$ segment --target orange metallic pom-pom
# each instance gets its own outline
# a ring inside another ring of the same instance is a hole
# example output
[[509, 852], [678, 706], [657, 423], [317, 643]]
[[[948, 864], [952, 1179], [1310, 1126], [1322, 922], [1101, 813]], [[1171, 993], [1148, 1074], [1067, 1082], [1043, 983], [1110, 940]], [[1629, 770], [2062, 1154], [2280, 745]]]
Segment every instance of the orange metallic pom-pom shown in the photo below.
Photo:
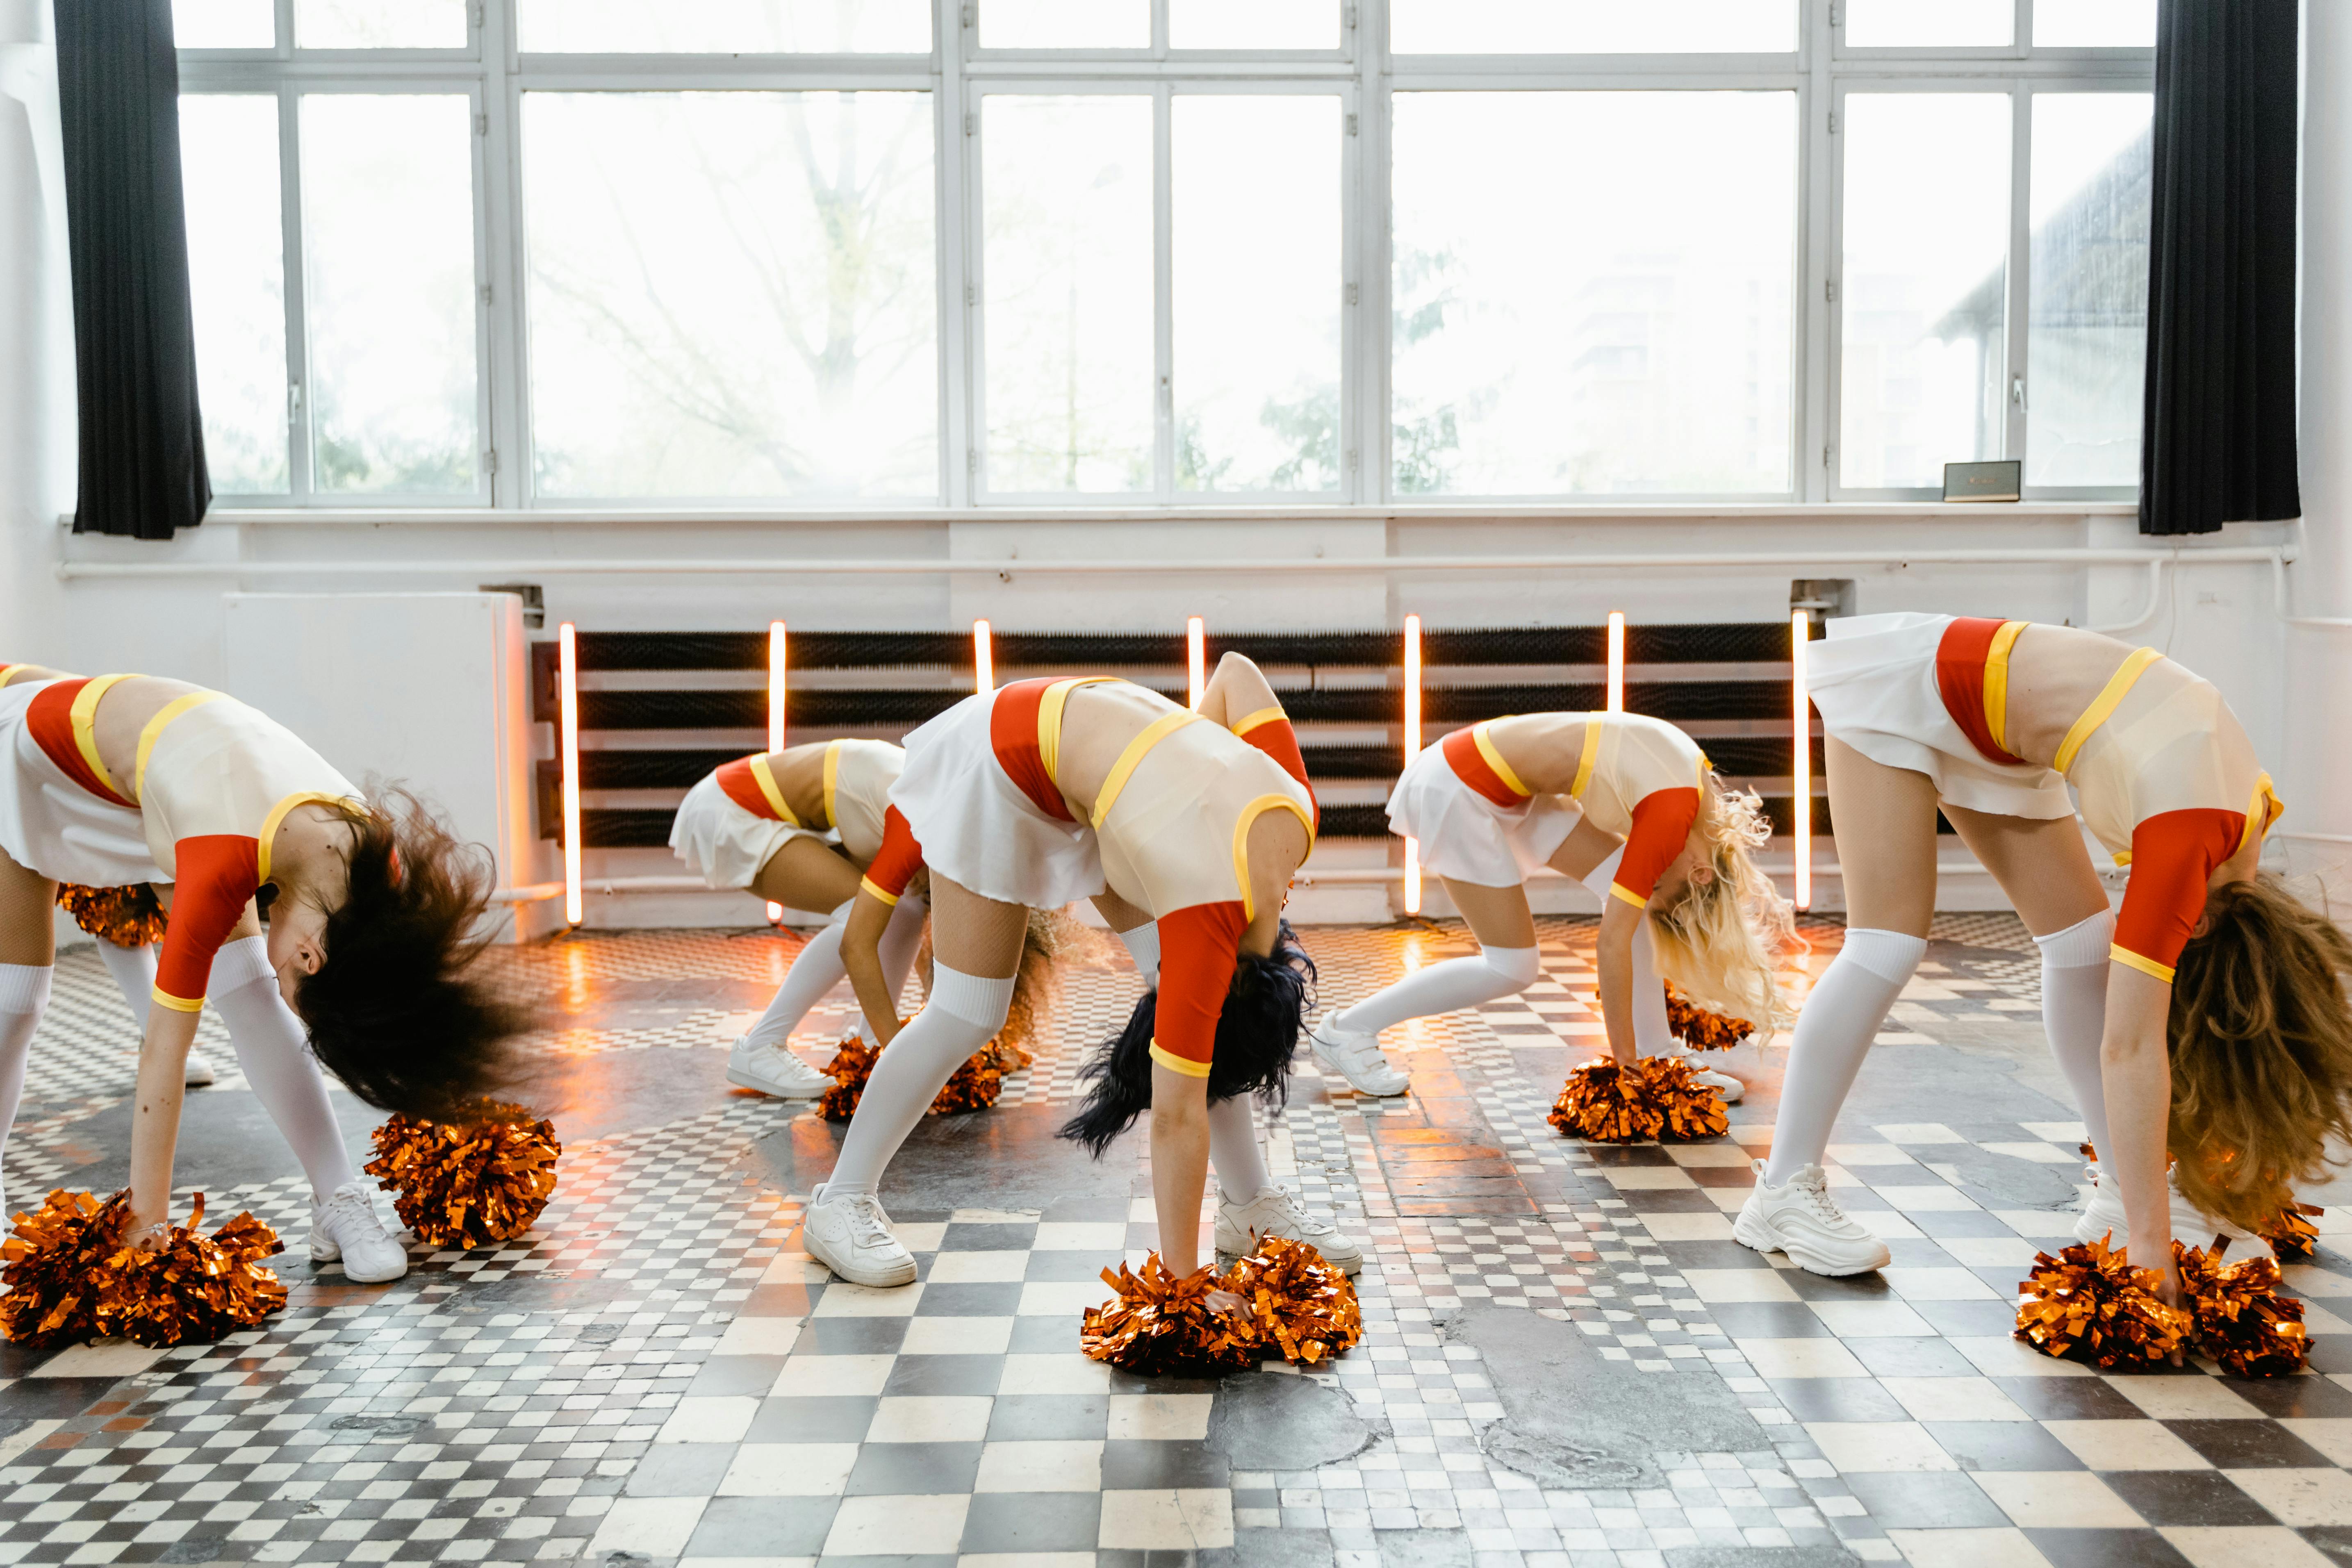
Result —
[[120, 1239], [129, 1217], [129, 1194], [121, 1192], [102, 1205], [90, 1194], [52, 1191], [40, 1211], [19, 1215], [11, 1237], [0, 1247], [0, 1281], [9, 1288], [0, 1301], [0, 1335], [37, 1348], [103, 1337], [127, 1337], [152, 1348], [216, 1340], [236, 1330], [252, 1327], [286, 1304], [287, 1289], [261, 1260], [283, 1249], [276, 1233], [247, 1213], [238, 1214], [208, 1237], [199, 1234], [205, 1201], [199, 1194], [187, 1226], [170, 1225], [154, 1250], [141, 1250]]
[[2227, 1266], [2200, 1247], [2185, 1247], [2176, 1241], [2173, 1251], [2184, 1297], [2192, 1323], [2193, 1348], [2234, 1375], [2248, 1377], [2289, 1376], [2302, 1370], [2310, 1350], [2303, 1301], [2279, 1294], [2283, 1281], [2276, 1258], [2261, 1253]]
[[2138, 1369], [2158, 1364], [2182, 1347], [2191, 1331], [2189, 1313], [2163, 1302], [2156, 1293], [2158, 1276], [2154, 1270], [2130, 1266], [2126, 1252], [2110, 1249], [2103, 1239], [2066, 1247], [2055, 1257], [2037, 1252], [2032, 1275], [2021, 1284], [2015, 1335], [2052, 1357], [2074, 1356], [2103, 1369]]
[[1668, 1024], [1671, 1032], [1689, 1048], [1703, 1050], [1727, 1049], [1737, 1046], [1756, 1032], [1752, 1022], [1699, 1007], [1669, 982], [1664, 987]]
[[133, 949], [162, 942], [166, 927], [166, 916], [149, 884], [99, 889], [61, 882], [56, 900], [85, 932], [120, 948]]
[[1729, 1124], [1719, 1091], [1694, 1081], [1689, 1065], [1679, 1058], [1643, 1058], [1627, 1067], [1603, 1056], [1573, 1069], [1547, 1120], [1561, 1132], [1596, 1142], [1626, 1142], [1655, 1139], [1684, 1141], [1722, 1135]]
[[1147, 1376], [1166, 1373], [1216, 1374], [1248, 1368], [1260, 1355], [1261, 1333], [1254, 1310], [1220, 1314], [1206, 1302], [1208, 1292], [1227, 1288], [1226, 1279], [1206, 1266], [1180, 1279], [1171, 1275], [1156, 1251], [1147, 1257], [1139, 1273], [1123, 1263], [1100, 1276], [1117, 1294], [1112, 1301], [1084, 1310], [1080, 1344], [1085, 1355]]
[[1266, 1352], [1277, 1352], [1289, 1363], [1312, 1365], [1349, 1349], [1362, 1338], [1363, 1327], [1360, 1305], [1351, 1281], [1308, 1243], [1266, 1235], [1249, 1257], [1238, 1260], [1225, 1277], [1224, 1287], [1249, 1301], [1260, 1344]]
[[466, 1248], [494, 1245], [524, 1235], [542, 1210], [556, 1186], [556, 1162], [562, 1151], [551, 1123], [517, 1106], [485, 1101], [464, 1121], [443, 1122], [394, 1115], [374, 1131], [375, 1158], [363, 1168], [394, 1196], [394, 1208], [420, 1241], [431, 1247]]
[[1719, 1090], [1696, 1081], [1691, 1065], [1682, 1058], [1671, 1057], [1639, 1058], [1634, 1067], [1643, 1075], [1645, 1092], [1664, 1121], [1658, 1137], [1665, 1141], [1683, 1142], [1724, 1135], [1728, 1126], [1727, 1109]]
[[[852, 1118], [880, 1053], [853, 1032], [845, 1036], [824, 1070], [835, 1078], [835, 1085], [815, 1100], [815, 1110], [827, 1121], [843, 1121]], [[1003, 1069], [1000, 1065], [993, 1042], [960, 1065], [936, 1096], [926, 1114], [940, 1115], [992, 1107], [1001, 1096]]]
[[2282, 1211], [2260, 1234], [2279, 1258], [2295, 1261], [2306, 1260], [2313, 1257], [2318, 1245], [2318, 1235], [2314, 1220], [2326, 1212], [2318, 1205], [2296, 1203]]

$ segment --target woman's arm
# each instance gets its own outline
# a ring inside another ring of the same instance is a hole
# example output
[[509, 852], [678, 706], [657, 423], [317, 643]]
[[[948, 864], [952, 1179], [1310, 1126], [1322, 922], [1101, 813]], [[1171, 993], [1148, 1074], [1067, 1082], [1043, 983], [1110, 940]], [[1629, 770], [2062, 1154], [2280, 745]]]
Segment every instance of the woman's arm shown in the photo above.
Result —
[[2169, 984], [2128, 964], [2115, 962], [2109, 966], [2101, 1063], [2111, 1145], [2099, 1151], [2102, 1170], [2119, 1184], [2136, 1265], [2158, 1270], [2167, 1301], [2179, 1302], [2179, 1287], [2171, 1259], [2169, 1193], [2168, 1183], [2169, 1081], [2167, 1028], [2171, 993]]
[[1645, 912], [1620, 898], [1606, 899], [1596, 942], [1596, 963], [1600, 998], [1611, 1054], [1621, 1064], [1631, 1065], [1638, 1055], [1633, 1021], [1633, 944]]
[[885, 978], [877, 947], [894, 911], [894, 905], [876, 894], [870, 888], [861, 887], [847, 915], [841, 936], [840, 956], [869, 1028], [878, 1044], [887, 1046], [903, 1026], [897, 1013], [897, 1000]]
[[1152, 1099], [1150, 1137], [1154, 1197], [1161, 1261], [1180, 1279], [1200, 1268], [1200, 1214], [1209, 1163], [1209, 1125], [1206, 1112], [1208, 1079], [1177, 1071], [1155, 1061], [1152, 1067]]
[[[160, 987], [148, 1010], [137, 1078], [130, 1164], [131, 1240], [146, 1240], [144, 1233], [170, 1219], [172, 1183], [187, 1059], [196, 1034], [201, 1010], [184, 1008], [166, 1000]], [[205, 959], [226, 942], [260, 933], [257, 909], [248, 900], [222, 938], [211, 942]], [[173, 884], [156, 884], [153, 890], [167, 917], [167, 940], [177, 889]], [[184, 940], [192, 910], [183, 908], [181, 930]]]

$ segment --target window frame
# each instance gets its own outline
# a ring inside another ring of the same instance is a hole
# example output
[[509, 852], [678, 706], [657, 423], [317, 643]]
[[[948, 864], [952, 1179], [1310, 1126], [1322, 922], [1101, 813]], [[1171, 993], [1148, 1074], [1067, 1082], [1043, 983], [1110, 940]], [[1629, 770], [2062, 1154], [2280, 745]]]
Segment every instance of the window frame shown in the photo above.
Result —
[[[278, 40], [270, 49], [180, 51], [182, 91], [273, 94], [278, 100], [289, 382], [305, 399], [297, 423], [289, 402], [288, 494], [220, 497], [236, 507], [310, 510], [505, 510], [604, 514], [702, 509], [692, 498], [653, 496], [598, 501], [537, 497], [530, 423], [527, 235], [522, 230], [521, 95], [526, 91], [921, 90], [932, 95], [939, 484], [931, 496], [728, 501], [727, 510], [865, 515], [940, 510], [982, 516], [1023, 511], [1562, 504], [1624, 507], [1712, 500], [1738, 506], [1935, 500], [1935, 489], [1851, 489], [1838, 481], [1842, 308], [1828, 298], [1843, 263], [1843, 150], [1830, 117], [1851, 90], [1993, 91], [2012, 98], [2007, 373], [2028, 377], [2032, 99], [2042, 91], [2152, 91], [2152, 48], [2032, 48], [2033, 0], [2017, 0], [2011, 45], [1971, 49], [1864, 49], [1844, 45], [1842, 0], [1799, 0], [1795, 48], [1759, 54], [1542, 55], [1392, 55], [1386, 0], [1339, 0], [1339, 47], [1331, 50], [1179, 50], [1169, 46], [1170, 0], [1150, 0], [1151, 47], [1124, 51], [982, 48], [976, 0], [930, 0], [932, 47], [924, 54], [589, 55], [522, 52], [514, 0], [471, 0], [467, 49], [355, 51], [294, 48], [291, 0], [273, 0]], [[1454, 90], [1793, 90], [1799, 119], [1788, 491], [1693, 495], [1594, 493], [1494, 496], [1449, 492], [1400, 500], [1392, 486], [1390, 185], [1395, 93]], [[1170, 108], [1178, 93], [1331, 93], [1341, 99], [1340, 484], [1337, 492], [1176, 491], [1170, 385], [1155, 407], [1155, 483], [1151, 491], [996, 494], [986, 489], [981, 99], [1014, 92], [1146, 92], [1155, 100], [1155, 362], [1169, 375], [1172, 311], [1168, 207]], [[464, 91], [473, 103], [478, 456], [476, 494], [403, 497], [316, 491], [313, 483], [298, 101], [305, 92]], [[2027, 500], [2131, 500], [2137, 487], [2032, 487]], [[2024, 408], [2010, 400], [2001, 456], [2024, 457]]]

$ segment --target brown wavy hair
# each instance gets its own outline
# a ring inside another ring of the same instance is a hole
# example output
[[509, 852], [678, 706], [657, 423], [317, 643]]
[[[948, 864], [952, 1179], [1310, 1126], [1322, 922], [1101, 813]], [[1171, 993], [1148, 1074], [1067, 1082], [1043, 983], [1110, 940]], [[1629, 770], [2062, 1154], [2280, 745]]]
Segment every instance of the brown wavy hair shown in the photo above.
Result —
[[459, 840], [446, 824], [413, 795], [394, 789], [375, 791], [375, 805], [344, 810], [352, 831], [345, 897], [326, 917], [321, 967], [299, 981], [293, 1001], [319, 1062], [366, 1102], [382, 1110], [434, 1120], [448, 1120], [470, 1102], [505, 1089], [517, 1076], [514, 1039], [531, 1022], [528, 1010], [502, 996], [472, 967], [492, 934], [483, 925], [495, 875], [487, 851]]
[[2201, 1211], [2259, 1232], [2292, 1202], [2292, 1186], [2322, 1175], [2330, 1139], [2352, 1141], [2352, 1007], [2345, 985], [2352, 973], [2352, 941], [2328, 919], [2294, 897], [2271, 875], [2224, 884], [2209, 895], [2202, 922], [2178, 961], [2167, 1025], [2171, 1081], [2169, 1135], [2180, 1192]]

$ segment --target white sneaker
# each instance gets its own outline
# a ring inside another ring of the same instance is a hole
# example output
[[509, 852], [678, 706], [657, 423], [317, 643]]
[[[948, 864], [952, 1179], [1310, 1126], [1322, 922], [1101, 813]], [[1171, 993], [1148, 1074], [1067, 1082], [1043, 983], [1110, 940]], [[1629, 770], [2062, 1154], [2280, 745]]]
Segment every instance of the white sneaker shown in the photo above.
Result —
[[1691, 1080], [1697, 1084], [1715, 1089], [1727, 1105], [1739, 1103], [1744, 1096], [1745, 1083], [1734, 1077], [1697, 1067], [1694, 1060], [1690, 1073]]
[[1362, 1266], [1362, 1247], [1307, 1210], [1288, 1190], [1275, 1185], [1244, 1203], [1235, 1203], [1220, 1190], [1214, 1233], [1214, 1247], [1220, 1255], [1240, 1258], [1255, 1250], [1259, 1237], [1270, 1235], [1309, 1244], [1333, 1267], [1352, 1277]]
[[215, 1070], [201, 1055], [192, 1050], [186, 1058], [184, 1074], [184, 1085], [189, 1088], [208, 1087], [216, 1081]]
[[835, 1087], [833, 1077], [809, 1066], [783, 1047], [751, 1044], [748, 1036], [739, 1037], [731, 1049], [726, 1074], [730, 1082], [783, 1099], [814, 1099]]
[[341, 1260], [346, 1278], [356, 1283], [381, 1283], [400, 1278], [407, 1271], [408, 1260], [404, 1247], [385, 1228], [376, 1212], [368, 1184], [355, 1180], [338, 1188], [314, 1210], [309, 1251], [314, 1265]]
[[[2108, 1236], [2111, 1249], [2126, 1249], [2130, 1238], [2121, 1194], [2105, 1185], [2101, 1165], [2095, 1162], [2085, 1167], [2084, 1176], [2093, 1188], [2073, 1231], [2076, 1240], [2086, 1243], [2102, 1236]], [[2179, 1190], [2177, 1171], [2168, 1174], [2172, 1237], [2186, 1246], [2196, 1246], [2210, 1251], [2218, 1238], [2226, 1237], [2234, 1243], [2252, 1239], [2253, 1233], [2227, 1221], [2201, 1213]]]
[[1339, 1029], [1332, 1023], [1338, 1010], [1327, 1012], [1309, 1035], [1313, 1057], [1323, 1068], [1341, 1075], [1358, 1093], [1382, 1098], [1401, 1096], [1408, 1090], [1410, 1079], [1390, 1063], [1379, 1047], [1377, 1035]]
[[1800, 1169], [1784, 1187], [1770, 1187], [1764, 1183], [1765, 1163], [1753, 1162], [1758, 1182], [1734, 1224], [1735, 1240], [1758, 1251], [1780, 1251], [1804, 1270], [1833, 1278], [1875, 1271], [1886, 1266], [1892, 1257], [1885, 1243], [1843, 1213], [1827, 1190], [1824, 1172], [1816, 1164]]
[[910, 1253], [891, 1232], [889, 1217], [875, 1195], [865, 1194], [847, 1194], [837, 1199], [828, 1198], [822, 1184], [813, 1194], [803, 1220], [803, 1248], [845, 1281], [867, 1287], [895, 1287], [913, 1282], [918, 1268]]

